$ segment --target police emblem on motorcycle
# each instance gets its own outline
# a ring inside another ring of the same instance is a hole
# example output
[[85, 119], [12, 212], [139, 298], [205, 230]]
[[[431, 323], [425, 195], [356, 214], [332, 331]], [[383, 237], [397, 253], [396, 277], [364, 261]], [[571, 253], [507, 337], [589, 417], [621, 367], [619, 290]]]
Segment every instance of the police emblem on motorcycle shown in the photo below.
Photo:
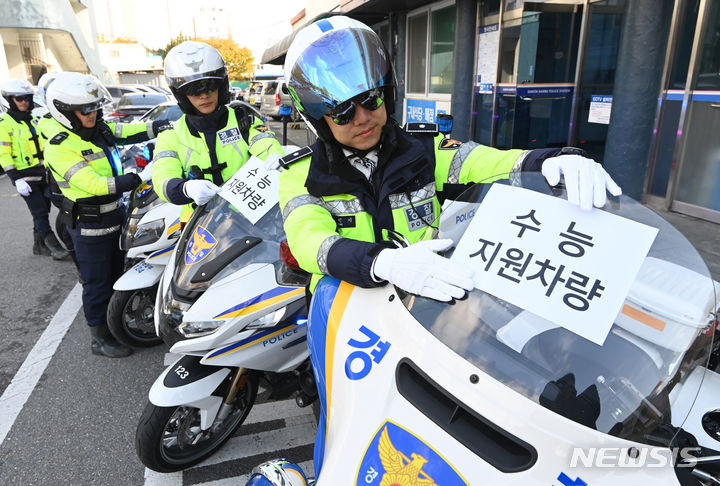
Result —
[[188, 244], [185, 256], [185, 263], [189, 265], [197, 263], [201, 261], [208, 256], [213, 249], [217, 246], [217, 240], [211, 233], [201, 226], [198, 226], [189, 241]]
[[390, 421], [386, 421], [380, 428], [373, 438], [362, 461], [356, 477], [356, 485], [409, 486], [469, 485], [452, 466], [429, 445], [409, 431]]

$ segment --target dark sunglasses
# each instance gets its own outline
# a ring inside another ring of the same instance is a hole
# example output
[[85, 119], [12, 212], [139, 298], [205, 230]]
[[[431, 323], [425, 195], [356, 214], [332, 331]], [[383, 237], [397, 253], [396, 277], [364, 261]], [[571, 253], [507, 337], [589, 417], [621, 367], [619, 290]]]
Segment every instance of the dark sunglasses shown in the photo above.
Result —
[[179, 91], [186, 96], [198, 96], [204, 93], [211, 93], [219, 89], [222, 82], [222, 80], [212, 78], [208, 79], [204, 79], [190, 83], [180, 88]]
[[356, 105], [360, 105], [367, 110], [371, 111], [375, 111], [383, 104], [382, 93], [381, 89], [373, 89], [356, 96], [342, 103], [331, 110], [327, 114], [336, 125], [346, 125], [354, 119], [356, 112]]
[[81, 114], [85, 115], [89, 115], [91, 113], [101, 110], [102, 106], [100, 103], [96, 103], [98, 104], [91, 104], [85, 105], [79, 108], [78, 110]]
[[30, 102], [32, 99], [32, 95], [17, 95], [19, 96], [14, 96], [15, 101]]

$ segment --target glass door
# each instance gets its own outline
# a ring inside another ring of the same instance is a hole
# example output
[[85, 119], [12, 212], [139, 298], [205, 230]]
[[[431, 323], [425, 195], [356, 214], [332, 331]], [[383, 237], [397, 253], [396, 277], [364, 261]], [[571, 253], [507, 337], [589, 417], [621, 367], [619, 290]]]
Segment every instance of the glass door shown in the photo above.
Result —
[[500, 53], [500, 83], [496, 92], [497, 126], [495, 145], [500, 148], [529, 148], [562, 147], [567, 145], [571, 114], [573, 92], [582, 14], [582, 3], [543, 1], [544, 2], [524, 1], [521, 17], [507, 21], [503, 26], [502, 49]]
[[707, 8], [701, 10], [700, 20], [703, 26], [696, 46], [697, 54], [695, 67], [697, 75], [691, 78], [692, 93], [688, 104], [686, 118], [682, 128], [682, 140], [678, 158], [677, 178], [673, 187], [669, 188], [670, 196], [674, 194], [672, 206], [676, 210], [715, 221], [720, 223], [720, 2], [712, 1], [707, 4]]

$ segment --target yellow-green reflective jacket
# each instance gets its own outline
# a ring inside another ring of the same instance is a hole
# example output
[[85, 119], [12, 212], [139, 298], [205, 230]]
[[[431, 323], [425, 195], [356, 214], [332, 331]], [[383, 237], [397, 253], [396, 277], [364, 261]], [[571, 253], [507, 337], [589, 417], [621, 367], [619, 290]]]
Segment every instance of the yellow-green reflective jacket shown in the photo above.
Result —
[[[85, 140], [56, 121], [50, 120], [43, 123], [43, 134], [49, 138], [45, 150], [45, 157], [51, 173], [64, 196], [72, 201], [99, 196], [121, 195], [116, 186], [116, 177], [124, 174], [118, 153], [115, 169], [102, 148], [89, 141]], [[118, 144], [143, 141], [154, 135], [151, 124], [141, 123], [103, 123], [107, 128]], [[112, 145], [110, 149], [118, 150]]]
[[[264, 160], [270, 154], [285, 155], [275, 135], [260, 119], [254, 117], [245, 135], [239, 127], [236, 110], [230, 108], [228, 112], [227, 122], [216, 131], [214, 142], [218, 168], [214, 168], [205, 134], [194, 128], [184, 115], [174, 123], [173, 129], [162, 132], [158, 137], [153, 158], [153, 187], [161, 199], [171, 202], [179, 200], [177, 194], [182, 183], [187, 179], [192, 168], [196, 168], [203, 172], [202, 177], [213, 182], [212, 170], [219, 170], [221, 178], [219, 186], [226, 181], [254, 155]], [[181, 221], [187, 221], [192, 211], [191, 204], [185, 204], [181, 213]], [[180, 198], [188, 199], [181, 194]]]
[[385, 129], [377, 167], [370, 181], [359, 171], [350, 165], [339, 148], [334, 148], [329, 155], [320, 141], [311, 147], [312, 155], [301, 155], [294, 160], [288, 156], [282, 160], [292, 164], [280, 174], [279, 192], [285, 230], [291, 251], [303, 269], [313, 274], [312, 289], [323, 274], [328, 274], [359, 286], [370, 287], [378, 285], [370, 276], [371, 265], [378, 252], [387, 247], [388, 231], [398, 232], [411, 243], [432, 237], [432, 228], [440, 212], [438, 193], [447, 184], [462, 184], [507, 176], [522, 159], [523, 150], [499, 150], [472, 142], [462, 143], [445, 138], [441, 135], [417, 137], [411, 135], [394, 125]]
[[38, 130], [38, 117], [31, 117], [29, 122], [17, 121], [7, 112], [0, 116], [0, 165], [6, 171], [13, 181], [19, 178], [29, 177], [31, 182], [33, 177], [43, 176], [42, 164], [44, 141]]

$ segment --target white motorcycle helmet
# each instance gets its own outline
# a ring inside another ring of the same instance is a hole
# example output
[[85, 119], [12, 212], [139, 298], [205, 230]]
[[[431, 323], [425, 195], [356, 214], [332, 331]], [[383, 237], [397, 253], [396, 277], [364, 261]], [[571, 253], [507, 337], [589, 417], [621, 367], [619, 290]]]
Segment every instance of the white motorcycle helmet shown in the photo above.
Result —
[[47, 104], [46, 98], [47, 90], [49, 86], [55, 79], [59, 73], [49, 72], [42, 75], [38, 81], [38, 94], [43, 102]]
[[[356, 20], [343, 16], [334, 16], [317, 21], [298, 32], [288, 50], [285, 62], [285, 79], [292, 99], [297, 109], [321, 139], [332, 140], [332, 135], [323, 118], [329, 111], [360, 94], [376, 89], [381, 94], [378, 106], [384, 102], [388, 116], [394, 112], [396, 81], [390, 57], [378, 35], [368, 26]], [[348, 114], [354, 114], [353, 109], [349, 107]]]
[[[33, 86], [28, 81], [17, 79], [15, 80], [10, 80], [3, 83], [0, 87], [0, 104], [7, 110], [15, 110], [16, 106], [13, 102], [12, 106], [9, 97], [29, 95], [33, 96], [35, 93]], [[30, 102], [29, 111], [33, 110], [34, 104], [31, 98]]]
[[307, 478], [299, 466], [284, 459], [276, 459], [261, 464], [252, 470], [251, 477], [246, 486], [308, 486]]
[[53, 118], [67, 128], [74, 130], [82, 129], [82, 124], [73, 111], [78, 111], [87, 114], [98, 110], [97, 122], [102, 118], [102, 107], [111, 101], [111, 96], [103, 85], [93, 76], [86, 74], [72, 72], [58, 73], [55, 79], [49, 86], [46, 93], [46, 101], [48, 109]]
[[185, 41], [171, 49], [165, 57], [164, 66], [164, 71], [167, 82], [182, 111], [187, 114], [199, 114], [188, 99], [186, 95], [197, 95], [203, 92], [219, 90], [218, 106], [223, 106], [229, 103], [230, 99], [229, 80], [225, 63], [219, 52], [213, 47], [206, 43], [194, 41]]

